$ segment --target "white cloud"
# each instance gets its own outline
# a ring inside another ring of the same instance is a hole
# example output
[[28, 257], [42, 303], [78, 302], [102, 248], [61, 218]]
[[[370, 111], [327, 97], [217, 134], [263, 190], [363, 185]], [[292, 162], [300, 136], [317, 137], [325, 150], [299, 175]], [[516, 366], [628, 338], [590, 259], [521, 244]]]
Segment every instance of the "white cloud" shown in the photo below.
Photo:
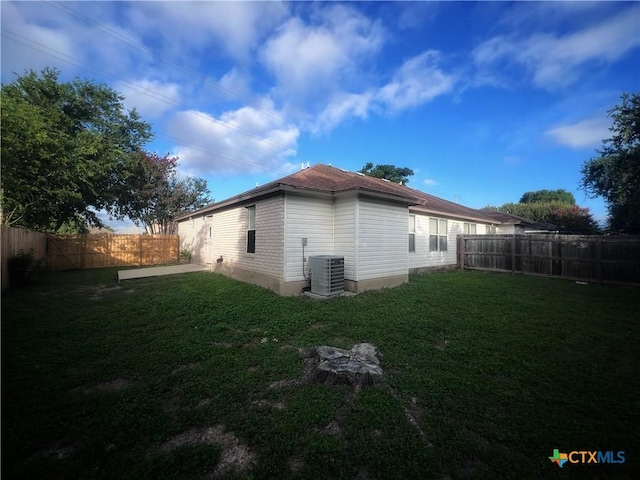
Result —
[[218, 83], [221, 88], [228, 92], [232, 92], [233, 96], [251, 97], [250, 84], [249, 79], [245, 74], [241, 73], [239, 69], [234, 67], [222, 77], [220, 79]]
[[125, 96], [124, 104], [127, 109], [136, 108], [143, 118], [157, 118], [170, 109], [175, 109], [180, 99], [179, 86], [175, 83], [164, 83], [154, 80], [143, 79], [141, 80], [131, 80], [130, 82], [117, 84], [115, 88]]
[[[253, 107], [244, 107], [237, 110], [227, 112], [216, 118], [200, 111], [184, 111], [176, 113], [168, 123], [167, 133], [184, 141], [187, 146], [180, 146], [172, 153], [180, 157], [181, 169], [192, 175], [261, 173], [265, 171], [288, 171], [292, 167], [288, 159], [296, 155], [297, 141], [300, 131], [292, 126], [283, 126], [276, 119]], [[261, 107], [273, 112], [273, 105], [266, 101]], [[234, 127], [230, 128], [224, 124]]]
[[172, 52], [172, 56], [184, 55], [184, 51], [188, 51], [194, 48], [204, 51], [208, 49], [221, 50], [233, 58], [244, 62], [250, 60], [253, 51], [263, 36], [281, 21], [288, 14], [286, 5], [279, 2], [135, 2], [129, 13], [130, 23], [146, 33], [155, 35], [159, 41], [164, 43], [164, 50]]
[[311, 128], [315, 133], [322, 131], [329, 131], [348, 118], [355, 118], [366, 119], [368, 115], [371, 103], [374, 97], [374, 91], [368, 91], [360, 94], [350, 93], [340, 93], [335, 95], [330, 101], [326, 108], [321, 112], [316, 121]]
[[545, 133], [553, 138], [557, 144], [567, 146], [574, 149], [583, 149], [594, 148], [600, 145], [603, 140], [611, 136], [609, 131], [610, 121], [604, 118], [597, 117], [587, 119], [571, 124], [557, 126], [546, 131]]
[[377, 100], [386, 106], [387, 110], [393, 113], [420, 105], [452, 90], [456, 80], [454, 76], [447, 74], [438, 66], [439, 52], [429, 50], [406, 61], [395, 74], [392, 81], [380, 89], [377, 95]]
[[381, 114], [387, 113], [396, 114], [404, 110], [417, 107], [451, 91], [456, 81], [456, 76], [445, 73], [438, 65], [439, 53], [435, 51], [429, 50], [407, 60], [396, 70], [391, 81], [378, 88], [372, 87], [361, 93], [354, 93], [338, 92], [329, 99], [326, 106], [317, 116], [310, 129], [315, 133], [331, 130], [344, 121], [350, 118], [366, 119], [371, 111]]
[[427, 186], [435, 186], [439, 184], [436, 180], [427, 178], [423, 180], [423, 184]]
[[638, 23], [640, 8], [633, 6], [620, 14], [583, 30], [562, 36], [548, 33], [538, 33], [522, 39], [517, 35], [499, 35], [480, 44], [472, 51], [472, 57], [482, 76], [493, 78], [490, 73], [497, 63], [504, 69], [505, 63], [523, 67], [528, 71], [534, 84], [543, 88], [552, 89], [574, 83], [590, 62], [611, 63], [622, 57], [630, 50], [640, 45], [640, 31]]
[[328, 95], [341, 90], [345, 83], [362, 73], [360, 69], [366, 59], [380, 48], [384, 35], [380, 22], [373, 21], [349, 6], [338, 5], [315, 9], [315, 24], [306, 24], [298, 17], [292, 17], [280, 27], [276, 35], [272, 36], [263, 47], [260, 57], [266, 68], [275, 75], [276, 83], [275, 92], [283, 98], [304, 101], [321, 95]]

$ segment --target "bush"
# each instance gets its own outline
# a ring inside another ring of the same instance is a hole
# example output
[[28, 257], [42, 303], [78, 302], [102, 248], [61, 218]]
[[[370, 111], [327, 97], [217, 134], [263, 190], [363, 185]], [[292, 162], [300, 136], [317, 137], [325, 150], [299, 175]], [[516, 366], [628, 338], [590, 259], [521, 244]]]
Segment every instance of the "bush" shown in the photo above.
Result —
[[180, 250], [180, 254], [179, 254], [181, 262], [182, 261], [191, 262], [192, 255], [192, 251], [186, 248], [184, 248]]
[[28, 253], [26, 253], [21, 249], [17, 255], [8, 258], [7, 265], [9, 276], [10, 286], [19, 287], [31, 284], [33, 279], [44, 267], [44, 259], [36, 259], [33, 248]]

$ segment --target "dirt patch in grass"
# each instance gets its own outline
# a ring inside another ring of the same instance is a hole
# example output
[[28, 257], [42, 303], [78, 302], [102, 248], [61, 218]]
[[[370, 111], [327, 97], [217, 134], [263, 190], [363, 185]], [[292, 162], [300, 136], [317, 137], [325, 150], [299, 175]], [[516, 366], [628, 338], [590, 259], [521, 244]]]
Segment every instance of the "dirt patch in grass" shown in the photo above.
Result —
[[173, 376], [187, 370], [193, 369], [198, 367], [203, 363], [199, 361], [198, 362], [194, 362], [189, 364], [180, 365], [177, 367], [172, 371], [171, 370], [170, 376]]
[[252, 404], [260, 407], [267, 407], [272, 408], [276, 410], [284, 410], [286, 407], [284, 403], [282, 402], [276, 401], [262, 400], [258, 400], [253, 402], [252, 403]]
[[241, 473], [250, 468], [256, 462], [256, 455], [231, 432], [225, 432], [224, 427], [220, 425], [209, 427], [196, 427], [177, 435], [161, 445], [149, 453], [169, 453], [183, 446], [192, 446], [200, 444], [211, 444], [220, 446], [222, 450], [220, 462], [213, 471], [208, 473], [205, 477], [213, 479], [222, 478], [228, 473], [234, 472]]
[[136, 384], [133, 381], [127, 378], [123, 377], [118, 377], [116, 379], [98, 384], [92, 387], [81, 388], [75, 390], [79, 390], [85, 394], [89, 394], [99, 392], [117, 392], [126, 389]]
[[[73, 290], [74, 295], [75, 294], [88, 296], [92, 300], [99, 300], [110, 294], [122, 291], [122, 287], [118, 285], [112, 286], [104, 284], [99, 285], [87, 286], [79, 287]], [[127, 293], [133, 292], [133, 290], [128, 290]]]
[[298, 471], [302, 468], [304, 464], [303, 459], [297, 456], [294, 456], [289, 459], [288, 463], [290, 470], [294, 473]]

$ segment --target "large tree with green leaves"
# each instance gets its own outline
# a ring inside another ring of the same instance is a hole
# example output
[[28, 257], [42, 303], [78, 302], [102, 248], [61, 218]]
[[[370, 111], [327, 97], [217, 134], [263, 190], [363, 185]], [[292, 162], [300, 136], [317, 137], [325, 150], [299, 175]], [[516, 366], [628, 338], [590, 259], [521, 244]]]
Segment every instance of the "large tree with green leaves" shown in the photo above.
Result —
[[131, 155], [142, 148], [151, 138], [151, 125], [141, 120], [136, 111], [125, 112], [123, 104], [124, 97], [106, 85], [80, 79], [61, 83], [59, 71], [47, 68], [38, 73], [30, 71], [9, 84], [1, 85], [1, 133], [2, 137], [1, 198], [2, 223], [48, 232], [62, 231], [70, 225], [84, 225], [103, 226], [95, 210], [114, 208], [118, 200], [118, 192], [123, 179], [127, 176]]
[[405, 167], [402, 168], [387, 164], [383, 164], [374, 166], [372, 162], [367, 162], [363, 168], [359, 172], [369, 176], [386, 179], [393, 182], [405, 185], [409, 181], [409, 177], [414, 175], [413, 170]]
[[520, 203], [525, 204], [548, 202], [557, 202], [562, 204], [575, 205], [575, 199], [573, 194], [563, 189], [552, 190], [544, 189], [541, 190], [525, 192], [520, 199]]
[[576, 206], [573, 194], [563, 189], [553, 190], [540, 190], [527, 192], [521, 196], [520, 203], [507, 203], [493, 209], [538, 222], [548, 223], [556, 226], [560, 232], [578, 234], [594, 234], [599, 232], [599, 227], [588, 208]]
[[602, 149], [598, 150], [599, 156], [588, 161], [582, 166], [582, 188], [592, 197], [602, 196], [607, 203], [609, 214], [609, 228], [614, 231], [640, 234], [640, 93], [628, 94], [624, 93], [621, 98], [621, 104], [616, 106], [608, 112], [613, 124], [610, 130], [613, 134], [611, 138], [604, 140]]
[[205, 179], [181, 176], [177, 173], [178, 157], [160, 156], [154, 153], [140, 151], [132, 155], [129, 170], [119, 193], [119, 205], [114, 212], [118, 218], [128, 217], [151, 234], [173, 234], [175, 225], [173, 221], [177, 214], [187, 211], [191, 211], [204, 206], [211, 202]]

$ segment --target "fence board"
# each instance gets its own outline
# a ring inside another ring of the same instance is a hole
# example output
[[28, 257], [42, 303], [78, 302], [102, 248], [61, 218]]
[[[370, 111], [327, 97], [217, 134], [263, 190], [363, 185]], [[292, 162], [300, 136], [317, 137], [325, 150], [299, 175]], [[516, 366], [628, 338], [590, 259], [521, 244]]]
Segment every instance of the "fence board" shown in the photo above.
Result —
[[590, 236], [566, 235], [460, 235], [458, 243], [462, 251], [458, 256], [459, 268], [510, 272], [593, 282], [632, 285], [640, 285], [640, 236]]
[[7, 261], [9, 257], [19, 254], [21, 250], [26, 253], [33, 249], [35, 258], [42, 259], [46, 258], [47, 241], [46, 234], [18, 228], [14, 228], [2, 225], [0, 230], [1, 240], [0, 238], [1, 248], [1, 276], [2, 290], [9, 286], [9, 279], [7, 265]]
[[153, 265], [179, 262], [179, 235], [129, 235], [107, 234], [88, 234], [86, 235], [50, 236], [47, 258], [47, 267], [51, 270], [60, 270], [88, 268], [100, 268], [124, 266], [132, 266]]

